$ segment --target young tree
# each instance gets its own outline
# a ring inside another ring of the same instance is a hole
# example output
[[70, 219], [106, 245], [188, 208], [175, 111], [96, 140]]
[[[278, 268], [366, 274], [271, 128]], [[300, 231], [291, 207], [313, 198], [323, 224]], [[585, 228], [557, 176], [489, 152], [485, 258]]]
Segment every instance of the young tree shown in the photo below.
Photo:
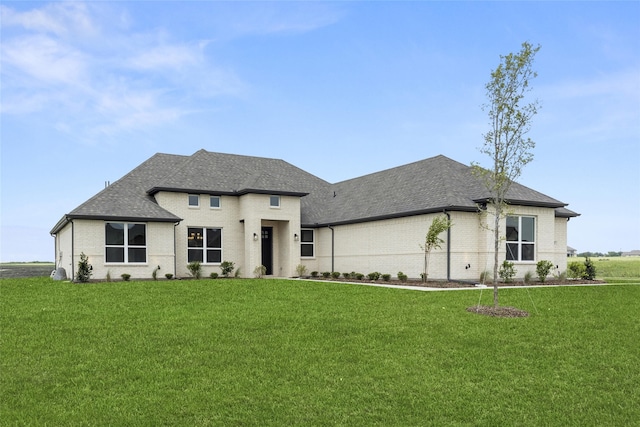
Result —
[[498, 308], [498, 291], [497, 282], [499, 265], [500, 231], [499, 222], [505, 215], [508, 201], [507, 194], [511, 185], [521, 174], [523, 167], [533, 160], [534, 141], [524, 137], [530, 129], [531, 121], [539, 107], [539, 100], [524, 103], [525, 95], [531, 90], [529, 82], [538, 75], [532, 68], [534, 58], [541, 46], [533, 47], [529, 42], [523, 42], [521, 51], [515, 54], [511, 53], [505, 56], [500, 56], [501, 62], [497, 68], [491, 72], [491, 80], [485, 85], [488, 101], [483, 107], [483, 111], [487, 111], [490, 121], [490, 130], [484, 135], [484, 143], [479, 152], [489, 156], [492, 162], [491, 168], [482, 168], [477, 163], [472, 165], [477, 176], [481, 178], [489, 194], [488, 201], [492, 206], [494, 217], [493, 229], [494, 235], [494, 264], [493, 268], [494, 306]]
[[425, 238], [425, 244], [420, 246], [424, 252], [424, 265], [422, 277], [423, 282], [427, 282], [428, 272], [428, 264], [431, 251], [435, 248], [440, 248], [440, 246], [445, 241], [439, 237], [440, 234], [447, 230], [452, 226], [452, 222], [445, 216], [438, 216], [432, 221]]

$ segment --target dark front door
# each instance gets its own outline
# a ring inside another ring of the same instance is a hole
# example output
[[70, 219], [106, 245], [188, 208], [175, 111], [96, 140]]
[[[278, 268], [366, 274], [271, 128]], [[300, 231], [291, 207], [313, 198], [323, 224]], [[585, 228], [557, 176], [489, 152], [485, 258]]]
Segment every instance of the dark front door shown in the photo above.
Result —
[[266, 267], [266, 275], [273, 275], [273, 227], [262, 227], [262, 265]]

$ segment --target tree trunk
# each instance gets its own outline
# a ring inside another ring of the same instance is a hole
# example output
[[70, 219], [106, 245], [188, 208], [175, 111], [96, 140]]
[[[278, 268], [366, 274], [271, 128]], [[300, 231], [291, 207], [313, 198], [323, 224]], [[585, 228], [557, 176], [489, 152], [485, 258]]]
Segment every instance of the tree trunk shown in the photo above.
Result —
[[493, 286], [494, 290], [493, 293], [494, 307], [497, 308], [499, 304], [498, 299], [498, 274], [499, 256], [500, 236], [500, 232], [499, 228], [501, 213], [501, 207], [496, 205], [495, 219], [494, 228], [494, 255], [493, 278]]

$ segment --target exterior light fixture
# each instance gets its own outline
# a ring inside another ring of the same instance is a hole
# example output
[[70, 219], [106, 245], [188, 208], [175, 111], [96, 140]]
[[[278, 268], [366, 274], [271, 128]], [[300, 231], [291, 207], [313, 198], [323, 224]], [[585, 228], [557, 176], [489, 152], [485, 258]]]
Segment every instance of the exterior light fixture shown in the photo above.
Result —
[[294, 241], [298, 241], [299, 239], [299, 238], [298, 234], [294, 234]]
[[259, 234], [255, 233], [253, 235], [253, 240], [256, 241], [258, 240], [258, 235]]

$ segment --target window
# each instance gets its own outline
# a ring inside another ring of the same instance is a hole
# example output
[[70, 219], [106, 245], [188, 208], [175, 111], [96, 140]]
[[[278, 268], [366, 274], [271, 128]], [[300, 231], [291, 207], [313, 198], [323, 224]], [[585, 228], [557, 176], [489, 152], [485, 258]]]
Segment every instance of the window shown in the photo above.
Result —
[[514, 216], [508, 216], [506, 219], [506, 259], [510, 261], [535, 261], [535, 218], [524, 216], [520, 217]]
[[199, 261], [203, 263], [220, 263], [222, 259], [222, 229], [218, 228], [210, 228], [188, 227], [188, 262]]
[[188, 197], [188, 203], [189, 207], [199, 207], [199, 195], [191, 194], [189, 194]]
[[220, 196], [210, 196], [210, 207], [213, 208], [220, 208]]
[[314, 257], [315, 250], [314, 249], [314, 230], [309, 229], [305, 230], [301, 230], [301, 257]]
[[270, 195], [270, 207], [280, 207], [280, 196], [276, 196], [272, 195], [271, 197]]
[[105, 224], [105, 259], [107, 263], [146, 263], [146, 225], [137, 223], [117, 223], [109, 222]]

